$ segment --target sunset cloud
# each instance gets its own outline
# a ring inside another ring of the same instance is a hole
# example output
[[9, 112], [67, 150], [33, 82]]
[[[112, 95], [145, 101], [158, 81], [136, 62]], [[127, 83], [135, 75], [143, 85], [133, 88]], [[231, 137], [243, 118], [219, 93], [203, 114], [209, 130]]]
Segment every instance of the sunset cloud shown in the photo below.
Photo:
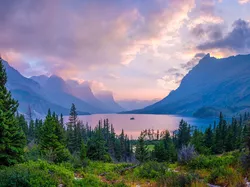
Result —
[[76, 0], [74, 5], [70, 8], [66, 7], [68, 1], [51, 1], [47, 0], [41, 1], [23, 0], [25, 1], [9, 1], [3, 2], [1, 13], [2, 20], [0, 38], [0, 49], [5, 53], [11, 50], [15, 53], [24, 55], [28, 58], [41, 60], [43, 65], [49, 67], [51, 72], [69, 76], [76, 73], [80, 69], [87, 69], [105, 65], [124, 65], [128, 64], [146, 47], [157, 47], [166, 34], [172, 34], [176, 32], [181, 25], [180, 24], [192, 7], [193, 0], [184, 1], [163, 1], [157, 0], [146, 2], [139, 1], [135, 2], [131, 0], [111, 1], [113, 0], [103, 2], [97, 1], [87, 1], [81, 2]]
[[[49, 75], [56, 74], [66, 79], [73, 79], [79, 82], [90, 85], [94, 90], [112, 90], [117, 98], [123, 99], [129, 97], [159, 98], [164, 97], [172, 90], [178, 86], [183, 76], [198, 63], [199, 59], [205, 54], [209, 53], [216, 57], [225, 57], [233, 54], [249, 52], [249, 23], [245, 20], [249, 20], [249, 7], [246, 0], [233, 1], [211, 0], [106, 0], [42, 0], [38, 1], [32, 0], [1, 1], [0, 12], [0, 54], [12, 65], [22, 73], [27, 76], [44, 74]], [[230, 13], [234, 8], [238, 12], [237, 17]], [[240, 16], [241, 20], [235, 22]]]

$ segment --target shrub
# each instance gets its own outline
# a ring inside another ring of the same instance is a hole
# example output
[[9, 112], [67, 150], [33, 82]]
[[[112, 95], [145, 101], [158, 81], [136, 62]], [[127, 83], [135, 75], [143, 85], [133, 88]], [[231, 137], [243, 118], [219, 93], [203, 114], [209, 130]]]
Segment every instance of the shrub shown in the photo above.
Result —
[[244, 186], [244, 182], [243, 178], [240, 174], [240, 173], [236, 171], [231, 168], [226, 168], [228, 167], [220, 166], [222, 167], [215, 168], [212, 172], [208, 178], [208, 182], [214, 184], [224, 186]]
[[164, 175], [167, 170], [167, 166], [163, 163], [160, 163], [152, 161], [151, 162], [147, 162], [143, 164], [137, 168], [135, 170], [135, 174], [137, 177], [149, 179], [155, 179], [162, 175]]
[[243, 168], [245, 171], [246, 172], [248, 173], [250, 170], [250, 155], [243, 155], [240, 160], [241, 160], [241, 164]]
[[31, 160], [34, 161], [38, 161], [36, 160], [41, 159], [41, 154], [39, 149], [37, 145], [34, 145], [33, 147], [29, 149], [27, 147], [27, 151], [25, 151], [25, 160], [27, 161]]
[[92, 174], [86, 174], [83, 179], [79, 180], [75, 180], [74, 182], [74, 186], [77, 187], [103, 187], [108, 185], [106, 184], [101, 182], [101, 180], [96, 176]]
[[106, 180], [113, 182], [117, 181], [119, 178], [119, 177], [118, 173], [110, 172], [106, 174]]
[[62, 184], [66, 186], [72, 186], [73, 176], [73, 172], [70, 171], [62, 167], [55, 165], [51, 165], [44, 161], [39, 161], [35, 162], [31, 161], [26, 163], [17, 165], [0, 170], [0, 186], [4, 187], [5, 186], [11, 186], [26, 187], [33, 186], [31, 187], [42, 186], [57, 186], [60, 184]]
[[178, 162], [182, 164], [186, 164], [196, 157], [197, 155], [197, 154], [193, 145], [187, 145], [189, 146], [184, 146], [179, 150], [178, 155]]
[[165, 186], [178, 187], [182, 187], [191, 186], [191, 182], [192, 183], [196, 182], [196, 177], [191, 175], [187, 175], [181, 174], [174, 172], [170, 172], [170, 171], [165, 174], [166, 175], [162, 175], [157, 179], [158, 186]]
[[235, 165], [238, 159], [232, 156], [233, 155], [221, 156], [222, 157], [216, 156], [209, 156], [199, 155], [188, 163], [188, 167], [191, 169], [210, 169], [217, 168], [221, 166], [226, 166]]

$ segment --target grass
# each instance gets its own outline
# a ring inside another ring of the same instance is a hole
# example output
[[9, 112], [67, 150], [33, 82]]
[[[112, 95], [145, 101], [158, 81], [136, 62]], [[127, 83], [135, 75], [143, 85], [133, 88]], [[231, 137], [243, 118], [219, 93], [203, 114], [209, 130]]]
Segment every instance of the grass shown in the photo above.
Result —
[[[181, 165], [177, 163], [160, 163], [152, 161], [143, 164], [132, 170], [127, 171], [122, 174], [119, 173], [119, 171], [132, 165], [125, 163], [110, 163], [87, 161], [85, 167], [74, 168], [71, 163], [68, 162], [60, 164], [49, 164], [48, 162], [39, 160], [37, 161], [32, 161], [6, 168], [0, 168], [0, 187], [4, 186], [10, 182], [15, 186], [37, 186], [41, 185], [58, 186], [59, 184], [63, 184], [67, 186], [86, 186], [115, 187], [138, 186], [171, 186], [206, 186], [206, 183], [210, 183], [215, 185], [228, 186], [244, 186], [244, 173], [239, 161], [240, 159], [240, 154], [236, 153], [226, 153], [228, 154], [216, 156], [203, 156], [201, 155], [190, 163], [185, 165]], [[153, 145], [149, 145], [149, 148], [153, 149]]]

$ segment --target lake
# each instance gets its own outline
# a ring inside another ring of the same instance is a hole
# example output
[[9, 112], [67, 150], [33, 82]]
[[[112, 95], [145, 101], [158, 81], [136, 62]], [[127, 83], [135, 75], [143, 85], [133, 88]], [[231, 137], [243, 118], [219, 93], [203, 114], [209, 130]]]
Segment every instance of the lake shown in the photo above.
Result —
[[[87, 123], [93, 127], [97, 125], [99, 120], [107, 119], [108, 118], [110, 123], [112, 123], [117, 134], [121, 133], [122, 128], [126, 132], [124, 133], [129, 135], [130, 138], [131, 136], [135, 138], [139, 136], [141, 131], [145, 129], [163, 130], [166, 129], [172, 132], [178, 128], [180, 120], [183, 119], [188, 122], [191, 126], [196, 126], [200, 129], [203, 130], [211, 124], [213, 125], [214, 121], [218, 119], [215, 118], [211, 119], [203, 119], [190, 117], [186, 117], [174, 115], [160, 115], [140, 114], [96, 114], [92, 115], [87, 115], [79, 116], [79, 119], [85, 123]], [[129, 119], [134, 116], [134, 120]], [[68, 118], [67, 116], [66, 119]]]

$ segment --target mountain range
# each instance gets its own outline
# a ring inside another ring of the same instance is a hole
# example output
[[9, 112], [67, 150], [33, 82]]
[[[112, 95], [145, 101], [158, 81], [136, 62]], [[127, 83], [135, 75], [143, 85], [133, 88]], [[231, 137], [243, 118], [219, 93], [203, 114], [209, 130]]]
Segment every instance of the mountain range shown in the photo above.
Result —
[[7, 87], [11, 92], [14, 98], [19, 101], [19, 112], [23, 113], [27, 112], [29, 105], [34, 113], [42, 115], [46, 114], [49, 108], [59, 114], [61, 113], [65, 115], [69, 114], [69, 109], [73, 103], [75, 104], [79, 114], [102, 113], [114, 113], [126, 110], [120, 106], [113, 98], [112, 92], [100, 92], [95, 96], [92, 91], [89, 85], [84, 83], [80, 85], [77, 81], [71, 80], [64, 81], [61, 77], [54, 75], [49, 77], [44, 75], [36, 76], [30, 77], [32, 78], [27, 78], [20, 74], [17, 70], [12, 67], [5, 61], [3, 61], [6, 71], [8, 78]]
[[226, 58], [217, 59], [207, 54], [204, 58], [200, 60], [198, 64], [190, 70], [186, 76], [182, 80], [179, 87], [175, 91], [170, 92], [168, 96], [156, 103], [142, 109], [131, 111], [127, 113], [139, 113], [162, 114], [169, 114], [192, 115], [199, 117], [204, 117], [217, 116], [220, 111], [226, 114], [233, 115], [247, 111], [250, 109], [250, 55], [239, 55]]

